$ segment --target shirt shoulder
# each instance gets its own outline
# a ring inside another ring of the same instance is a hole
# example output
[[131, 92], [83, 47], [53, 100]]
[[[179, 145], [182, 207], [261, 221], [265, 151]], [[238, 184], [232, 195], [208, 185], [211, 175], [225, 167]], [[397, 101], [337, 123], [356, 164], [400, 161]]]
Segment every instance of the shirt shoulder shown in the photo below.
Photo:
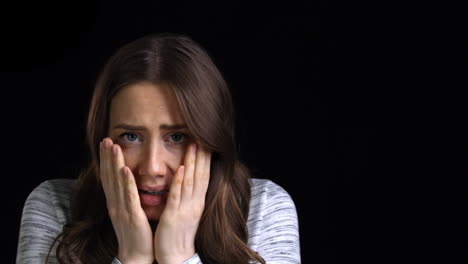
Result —
[[248, 224], [253, 227], [257, 223], [267, 221], [278, 221], [283, 217], [297, 220], [297, 213], [295, 203], [290, 195], [283, 187], [269, 179], [263, 179], [251, 178], [251, 197]]
[[51, 211], [52, 208], [55, 214], [56, 214], [57, 220], [63, 224], [67, 222], [68, 218], [68, 214], [70, 206], [70, 202], [73, 189], [77, 181], [73, 179], [50, 179], [52, 180], [47, 180], [38, 185], [30, 194], [26, 200], [26, 204], [32, 204], [36, 205], [34, 209], [39, 212], [48, 209], [47, 211]]
[[265, 179], [251, 178], [251, 197], [253, 203], [258, 201], [264, 203], [272, 204], [286, 202], [291, 203], [295, 207], [291, 196], [283, 187], [269, 179]]
[[263, 179], [251, 178], [251, 197], [249, 213], [249, 217], [247, 223], [249, 234], [249, 247], [256, 251], [264, 258], [267, 263], [300, 263], [299, 229], [297, 213], [295, 204], [289, 193], [283, 187], [269, 179]]
[[[55, 239], [61, 232], [64, 226], [68, 221], [69, 206], [72, 192], [76, 180], [66, 179], [54, 179], [42, 182], [30, 193], [25, 202], [22, 213], [18, 243], [16, 263], [43, 263], [47, 257], [50, 247]], [[55, 250], [51, 249], [51, 257], [55, 259]], [[56, 248], [57, 244], [53, 247]]]
[[73, 179], [50, 179], [52, 180], [47, 180], [41, 183], [33, 190], [29, 196], [37, 197], [38, 196], [43, 196], [56, 199], [61, 201], [64, 200], [69, 200], [74, 187], [77, 181]]

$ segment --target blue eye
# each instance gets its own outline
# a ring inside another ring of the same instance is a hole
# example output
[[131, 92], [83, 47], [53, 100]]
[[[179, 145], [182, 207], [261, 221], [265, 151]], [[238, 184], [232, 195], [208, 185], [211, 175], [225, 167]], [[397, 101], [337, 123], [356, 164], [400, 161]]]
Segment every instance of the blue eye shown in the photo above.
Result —
[[129, 141], [135, 141], [137, 139], [137, 135], [133, 134], [129, 134], [131, 133], [127, 134], [127, 139], [129, 139]]
[[171, 138], [173, 142], [178, 143], [182, 142], [187, 136], [183, 133], [175, 133], [170, 136], [170, 138]]
[[120, 135], [120, 137], [122, 137], [126, 136], [126, 139], [131, 142], [133, 142], [137, 140], [138, 138], [139, 137], [135, 134], [133, 133], [129, 133], [127, 132]]

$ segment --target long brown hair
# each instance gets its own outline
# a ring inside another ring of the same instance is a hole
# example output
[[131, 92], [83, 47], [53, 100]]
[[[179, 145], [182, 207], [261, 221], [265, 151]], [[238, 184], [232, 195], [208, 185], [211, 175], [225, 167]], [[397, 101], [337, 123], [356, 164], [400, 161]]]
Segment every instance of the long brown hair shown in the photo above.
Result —
[[139, 82], [166, 83], [173, 89], [188, 127], [197, 142], [212, 152], [211, 175], [203, 214], [200, 221], [195, 240], [195, 249], [203, 263], [247, 263], [254, 261], [265, 263], [262, 257], [248, 247], [248, 231], [246, 223], [248, 218], [251, 194], [248, 168], [241, 163], [238, 158], [234, 124], [235, 120], [232, 98], [227, 84], [206, 51], [188, 36], [163, 33], [144, 37], [136, 40], [119, 49], [109, 60], [100, 74], [96, 84], [89, 111], [86, 134], [90, 157], [88, 165], [80, 174], [72, 195], [69, 221], [49, 249], [49, 256], [55, 243], [59, 242], [55, 253], [60, 263], [110, 263], [117, 254], [118, 244], [107, 210], [104, 194], [99, 175], [99, 142], [106, 137], [109, 119], [109, 110], [112, 97], [122, 88]]

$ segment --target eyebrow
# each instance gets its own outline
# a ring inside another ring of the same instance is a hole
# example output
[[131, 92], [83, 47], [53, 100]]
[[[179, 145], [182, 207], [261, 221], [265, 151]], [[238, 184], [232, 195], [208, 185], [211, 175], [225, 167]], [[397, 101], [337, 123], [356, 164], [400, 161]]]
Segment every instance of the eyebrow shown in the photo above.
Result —
[[[147, 127], [134, 125], [122, 123], [115, 126], [114, 125], [114, 129], [121, 129], [135, 131], [144, 131], [149, 129], [145, 128]], [[173, 125], [166, 124], [162, 124], [158, 127], [162, 130], [171, 130], [186, 129], [188, 125], [184, 124], [171, 124]]]

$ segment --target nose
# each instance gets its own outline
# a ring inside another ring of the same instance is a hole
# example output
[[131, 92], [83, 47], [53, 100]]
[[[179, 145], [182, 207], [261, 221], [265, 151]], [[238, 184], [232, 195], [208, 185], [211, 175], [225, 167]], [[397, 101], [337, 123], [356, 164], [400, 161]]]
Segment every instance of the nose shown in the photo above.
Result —
[[153, 177], [164, 177], [167, 173], [168, 169], [167, 158], [168, 155], [165, 152], [164, 148], [156, 143], [150, 143], [144, 152], [142, 157], [140, 157], [140, 162], [138, 170], [138, 173], [141, 175]]

